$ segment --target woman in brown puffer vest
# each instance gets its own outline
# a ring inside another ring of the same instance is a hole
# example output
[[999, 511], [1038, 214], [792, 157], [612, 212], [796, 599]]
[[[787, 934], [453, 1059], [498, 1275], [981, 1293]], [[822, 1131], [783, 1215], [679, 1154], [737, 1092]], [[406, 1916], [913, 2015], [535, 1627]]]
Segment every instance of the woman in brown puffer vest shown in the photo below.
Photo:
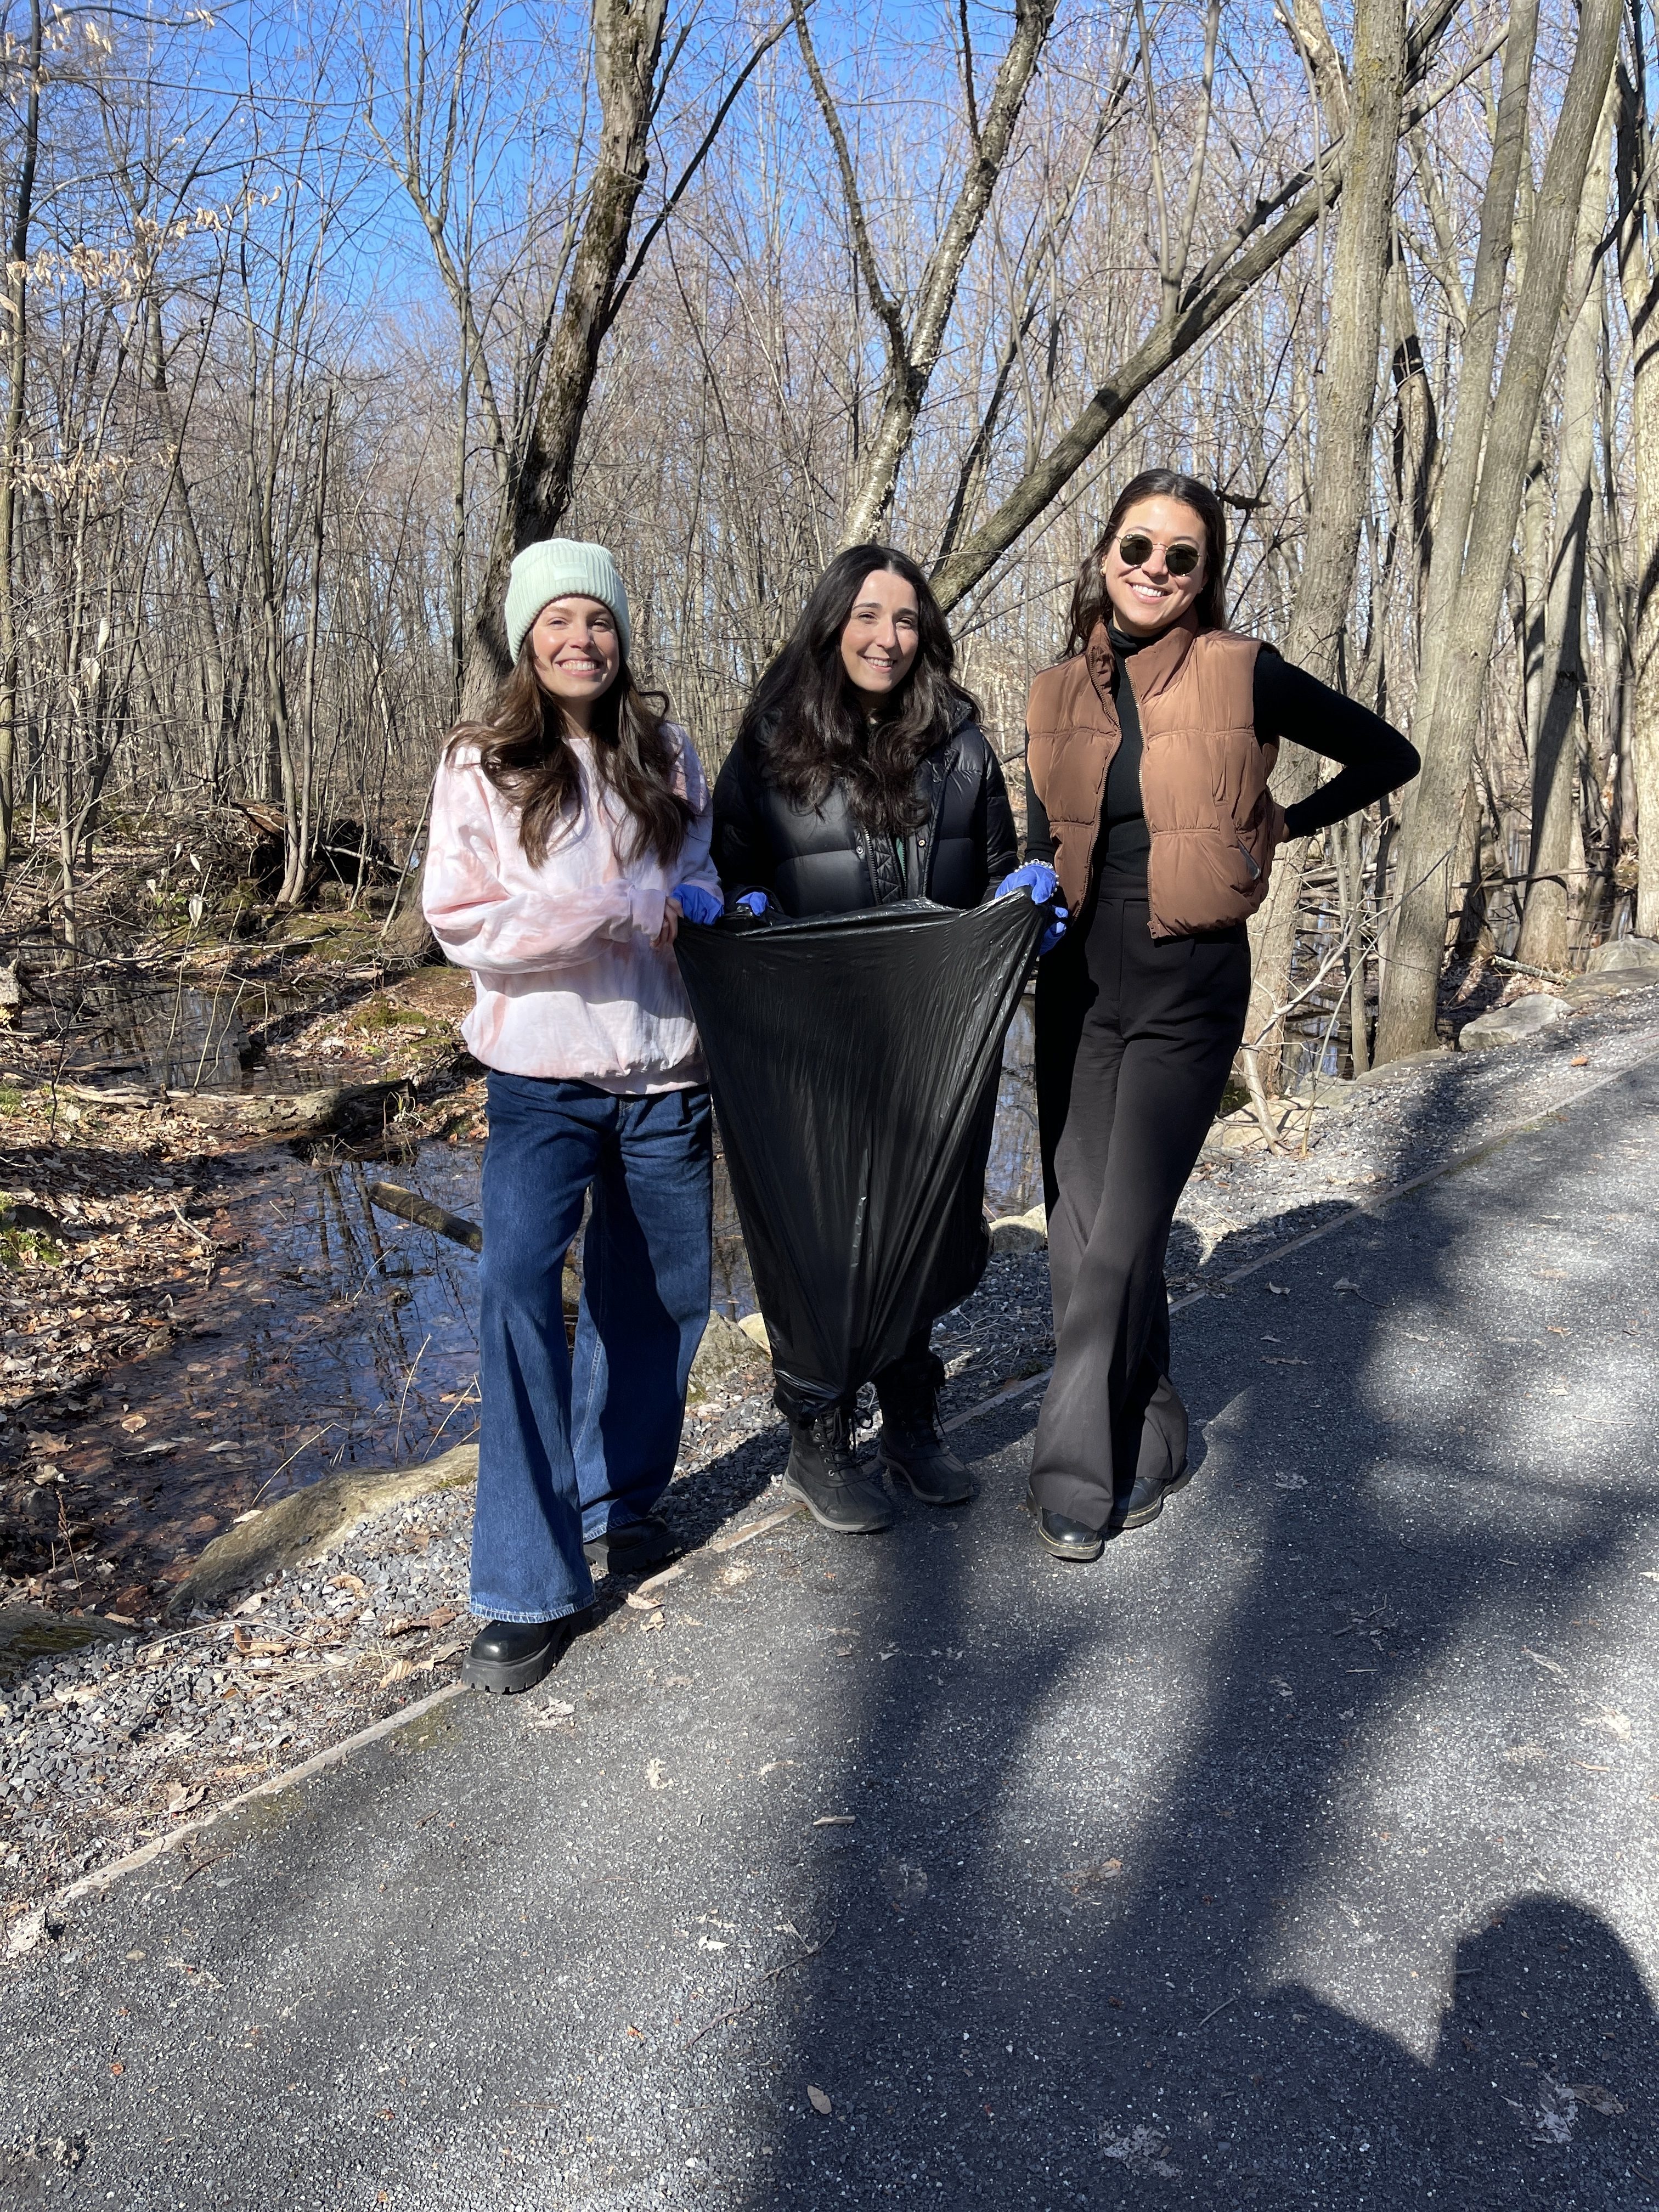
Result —
[[[1171, 1382], [1164, 1257], [1175, 1208], [1216, 1111], [1243, 1033], [1251, 977], [1246, 921], [1266, 897], [1275, 848], [1361, 808], [1418, 773], [1415, 749], [1391, 726], [1283, 660], [1272, 647], [1224, 629], [1225, 516], [1212, 489], [1176, 471], [1150, 471], [1127, 484], [1081, 573], [1071, 609], [1072, 657], [1037, 677], [1027, 707], [1027, 859], [1050, 861], [1074, 918], [1069, 936], [1039, 969], [1036, 1019], [1037, 1081], [1057, 1352], [1036, 1434], [1029, 1499], [1045, 1547], [1067, 1561], [1097, 1559], [1109, 1534], [1150, 1522], [1187, 1478], [1187, 1414]], [[1267, 779], [1283, 738], [1341, 763], [1340, 774], [1286, 813], [1270, 795]]]

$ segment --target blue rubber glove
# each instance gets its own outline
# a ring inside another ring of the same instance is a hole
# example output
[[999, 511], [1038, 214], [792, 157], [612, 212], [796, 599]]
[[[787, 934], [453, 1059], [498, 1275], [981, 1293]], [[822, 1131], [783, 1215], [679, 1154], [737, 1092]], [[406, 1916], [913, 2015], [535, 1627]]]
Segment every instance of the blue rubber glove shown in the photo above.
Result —
[[756, 890], [741, 895], [735, 902], [737, 908], [757, 920], [763, 918], [769, 909], [769, 901], [764, 891]]
[[1052, 867], [1040, 861], [1028, 862], [1005, 878], [997, 888], [995, 897], [999, 899], [1012, 895], [1023, 889], [1028, 890], [1035, 904], [1053, 904], [1058, 895], [1058, 879]]
[[1030, 862], [1007, 876], [999, 886], [994, 896], [999, 899], [1024, 889], [1036, 904], [1051, 907], [1052, 919], [1038, 945], [1039, 957], [1051, 951], [1065, 935], [1070, 911], [1058, 903], [1059, 883], [1054, 870], [1043, 862]]
[[720, 896], [700, 886], [686, 882], [678, 886], [672, 894], [686, 921], [698, 926], [713, 926], [723, 917], [724, 905]]

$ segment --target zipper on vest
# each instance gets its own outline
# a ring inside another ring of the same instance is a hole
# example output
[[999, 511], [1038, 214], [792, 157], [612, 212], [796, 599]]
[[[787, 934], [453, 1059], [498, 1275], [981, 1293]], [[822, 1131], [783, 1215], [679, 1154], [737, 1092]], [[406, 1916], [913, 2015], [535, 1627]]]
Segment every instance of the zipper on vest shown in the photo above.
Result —
[[1243, 855], [1250, 870], [1252, 880], [1259, 880], [1262, 872], [1261, 866], [1242, 840], [1236, 836], [1236, 842], [1237, 848]]

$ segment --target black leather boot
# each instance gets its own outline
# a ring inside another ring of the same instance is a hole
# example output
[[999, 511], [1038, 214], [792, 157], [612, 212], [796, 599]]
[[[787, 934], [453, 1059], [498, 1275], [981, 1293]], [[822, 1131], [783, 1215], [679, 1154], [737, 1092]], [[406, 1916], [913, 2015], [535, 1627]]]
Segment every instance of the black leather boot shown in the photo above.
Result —
[[965, 1464], [946, 1445], [939, 1427], [937, 1396], [944, 1378], [943, 1363], [929, 1350], [918, 1357], [908, 1356], [876, 1376], [876, 1386], [882, 1414], [879, 1444], [881, 1462], [922, 1501], [937, 1507], [960, 1504], [976, 1496], [977, 1486]]
[[785, 1495], [802, 1501], [818, 1524], [837, 1534], [875, 1533], [890, 1528], [895, 1516], [892, 1505], [878, 1476], [861, 1468], [851, 1453], [847, 1413], [838, 1407], [808, 1421], [790, 1420], [791, 1449], [781, 1486]]
[[1165, 1498], [1185, 1486], [1191, 1479], [1191, 1469], [1184, 1465], [1176, 1475], [1139, 1476], [1126, 1497], [1115, 1500], [1108, 1524], [1109, 1534], [1135, 1529], [1156, 1519], [1162, 1511]]
[[1068, 1563], [1086, 1564], [1098, 1559], [1104, 1547], [1107, 1533], [1042, 1508], [1029, 1492], [1024, 1504], [1036, 1520], [1040, 1541], [1052, 1555]]
[[642, 1573], [670, 1559], [678, 1548], [673, 1534], [661, 1516], [653, 1513], [584, 1541], [583, 1549], [590, 1565], [605, 1568], [610, 1574], [623, 1577]]
[[585, 1613], [544, 1623], [490, 1622], [476, 1635], [461, 1670], [460, 1680], [495, 1695], [516, 1694], [533, 1687], [550, 1672], [586, 1619]]

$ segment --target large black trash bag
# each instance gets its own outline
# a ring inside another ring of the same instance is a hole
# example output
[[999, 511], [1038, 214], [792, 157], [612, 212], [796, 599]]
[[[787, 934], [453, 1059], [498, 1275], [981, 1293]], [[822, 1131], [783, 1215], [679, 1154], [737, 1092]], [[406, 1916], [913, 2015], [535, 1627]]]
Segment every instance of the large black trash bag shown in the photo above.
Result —
[[708, 1064], [725, 1155], [782, 1395], [806, 1413], [848, 1394], [902, 1352], [912, 1334], [972, 1291], [986, 1265], [981, 1183], [996, 1104], [1001, 1047], [1048, 915], [1017, 895], [966, 912], [918, 902], [785, 923], [679, 926], [676, 951]]

